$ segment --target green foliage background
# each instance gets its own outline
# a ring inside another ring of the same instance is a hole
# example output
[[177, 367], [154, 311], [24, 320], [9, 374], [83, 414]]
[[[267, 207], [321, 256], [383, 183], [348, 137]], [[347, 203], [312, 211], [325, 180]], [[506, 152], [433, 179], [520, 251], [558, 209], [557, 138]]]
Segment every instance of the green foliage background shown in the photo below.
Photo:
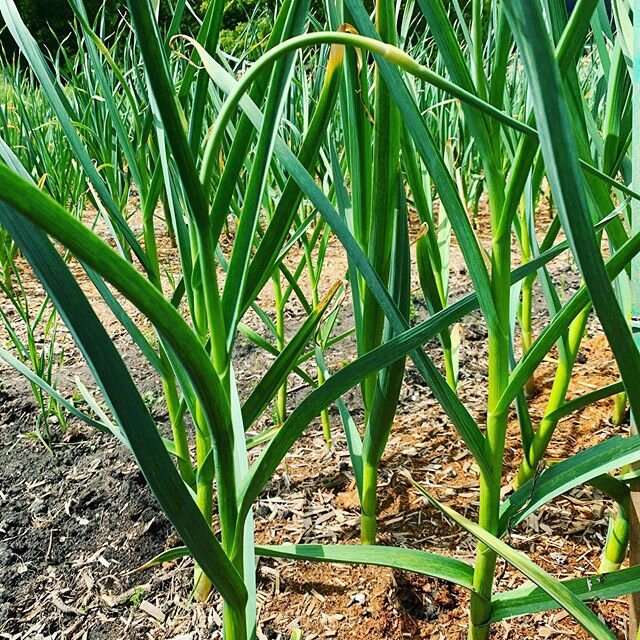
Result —
[[[277, 8], [273, 0], [227, 0], [220, 42], [221, 49], [231, 53], [246, 53], [249, 47], [269, 36], [272, 15]], [[16, 0], [17, 5], [28, 27], [40, 45], [52, 51], [56, 50], [59, 43], [70, 34], [73, 13], [67, 0]], [[126, 4], [126, 0], [85, 0], [85, 5], [92, 20], [102, 8], [103, 33], [112, 33]], [[0, 44], [9, 57], [16, 52], [15, 44], [0, 19]], [[324, 14], [324, 0], [311, 0], [312, 11], [320, 21]], [[161, 12], [166, 20], [171, 18], [173, 1], [161, 0]], [[194, 19], [189, 20], [190, 14], [185, 13], [184, 31], [192, 31], [197, 27]], [[210, 0], [201, 0], [196, 7], [203, 13], [206, 9]], [[375, 0], [364, 0], [368, 9], [373, 6]]]
[[[73, 12], [67, 0], [16, 0], [16, 4], [27, 26], [40, 45], [52, 51], [56, 50], [59, 43], [71, 34], [71, 25], [74, 19]], [[105, 27], [99, 31], [106, 34], [110, 34], [114, 31], [122, 12], [126, 10], [126, 0], [84, 0], [87, 11], [92, 21], [99, 13]], [[16, 51], [16, 47], [1, 18], [0, 19], [0, 43], [9, 57]], [[166, 20], [171, 19], [173, 2], [161, 0], [161, 16]], [[185, 19], [185, 28], [190, 29], [196, 25], [193, 19], [190, 24]]]
[[[247, 46], [268, 36], [271, 22], [268, 16], [275, 10], [274, 3], [266, 0], [230, 0], [226, 5], [220, 44], [225, 51], [240, 52]], [[59, 42], [65, 39], [71, 32], [70, 26], [73, 21], [73, 13], [67, 0], [16, 0], [16, 4], [29, 29], [41, 46], [52, 51], [56, 50]], [[113, 32], [126, 5], [126, 0], [85, 0], [85, 5], [92, 20], [100, 13], [104, 26], [103, 33], [109, 34]], [[0, 43], [7, 56], [11, 57], [17, 50], [0, 17]], [[161, 4], [161, 15], [167, 20], [171, 18], [173, 1], [163, 0]], [[185, 11], [184, 31], [194, 31], [197, 25], [191, 14]], [[201, 13], [206, 10], [209, 0], [197, 4]], [[323, 4], [322, 0], [315, 0], [318, 7]], [[252, 29], [247, 29], [250, 22]]]
[[[16, 0], [16, 4], [31, 32], [39, 44], [51, 50], [55, 50], [59, 42], [70, 34], [70, 24], [73, 19], [73, 13], [67, 0]], [[124, 2], [115, 1], [106, 3], [104, 12], [105, 26], [105, 32], [110, 33], [117, 23], [119, 11]], [[0, 39], [3, 48], [8, 55], [14, 54], [16, 48], [0, 17], [0, 25], [3, 29]], [[89, 13], [93, 19], [102, 5], [102, 0], [85, 0], [85, 4]]]

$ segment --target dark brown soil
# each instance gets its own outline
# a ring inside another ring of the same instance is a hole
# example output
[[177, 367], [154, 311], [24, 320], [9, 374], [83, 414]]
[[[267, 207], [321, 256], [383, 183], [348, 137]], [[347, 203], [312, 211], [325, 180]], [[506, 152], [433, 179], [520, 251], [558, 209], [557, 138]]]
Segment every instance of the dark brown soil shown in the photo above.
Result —
[[[1, 393], [0, 504], [0, 628], [5, 632], [37, 633], [44, 635], [90, 629], [90, 638], [112, 637], [110, 631], [115, 611], [125, 616], [135, 600], [127, 591], [139, 584], [141, 575], [126, 573], [155, 554], [169, 542], [171, 527], [162, 515], [134, 462], [113, 439], [79, 427], [67, 431], [61, 441], [52, 443], [50, 452], [37, 440], [24, 437], [34, 407], [22, 399], [28, 394], [25, 388], [11, 387]], [[12, 400], [7, 391], [21, 396]]]

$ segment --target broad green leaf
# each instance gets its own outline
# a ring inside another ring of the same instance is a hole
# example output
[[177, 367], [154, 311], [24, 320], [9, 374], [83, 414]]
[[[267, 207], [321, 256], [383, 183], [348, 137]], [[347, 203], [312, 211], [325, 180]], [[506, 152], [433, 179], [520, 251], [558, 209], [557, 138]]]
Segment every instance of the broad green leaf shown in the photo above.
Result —
[[319, 562], [327, 562], [383, 566], [401, 570], [405, 570], [440, 579], [459, 585], [469, 590], [473, 590], [473, 569], [471, 565], [456, 559], [412, 549], [374, 545], [341, 545], [285, 544], [281, 545], [256, 545], [256, 555]]
[[625, 438], [616, 436], [578, 453], [546, 470], [539, 476], [526, 483], [504, 501], [501, 508], [499, 532], [501, 536], [522, 521], [541, 506], [578, 485], [587, 483], [591, 480], [612, 470], [640, 460], [640, 436]]
[[[172, 463], [158, 432], [116, 348], [96, 316], [94, 311], [59, 255], [44, 234], [25, 217], [9, 206], [0, 202], [0, 222], [11, 234], [47, 291], [88, 363], [149, 485], [165, 513], [223, 597], [242, 607], [247, 597], [243, 582], [204, 520]], [[46, 217], [53, 212], [53, 227], [63, 222], [54, 213], [62, 211], [35, 188], [19, 178], [4, 166], [0, 166], [0, 174], [8, 178], [11, 185], [0, 189], [1, 194], [14, 194], [25, 209], [33, 208]], [[72, 234], [84, 245], [83, 235], [92, 236], [81, 224], [63, 212], [66, 219], [72, 222]], [[131, 266], [103, 244], [113, 257], [114, 262]], [[93, 257], [92, 248], [87, 245], [89, 258]], [[139, 278], [147, 284], [146, 280], [134, 271]], [[20, 191], [18, 184], [24, 188], [24, 194]], [[36, 196], [34, 201], [28, 196]]]
[[579, 410], [600, 400], [607, 398], [624, 391], [625, 388], [623, 382], [617, 382], [588, 393], [584, 394], [566, 402], [563, 406], [547, 416], [548, 420], [559, 420]]
[[[595, 600], [604, 600], [616, 598], [636, 592], [640, 589], [640, 565], [606, 574], [597, 574], [582, 578], [577, 578], [561, 581], [562, 585], [584, 602]], [[559, 608], [557, 601], [550, 597], [543, 589], [532, 585], [521, 587], [517, 589], [496, 594], [492, 602], [492, 609], [491, 622], [497, 622], [505, 619], [532, 614]]]
[[473, 536], [506, 560], [525, 575], [572, 616], [586, 631], [599, 640], [615, 640], [615, 636], [598, 617], [598, 616], [588, 609], [576, 595], [559, 581], [543, 570], [524, 554], [514, 549], [479, 526], [458, 513], [449, 507], [435, 500], [418, 484], [411, 480], [415, 488], [436, 508]]
[[[59, 205], [4, 166], [0, 166], [0, 199], [10, 204], [23, 218], [34, 222], [54, 237], [114, 286], [146, 315], [171, 349], [169, 355], [181, 363], [175, 372], [190, 382], [185, 387], [192, 387], [200, 401], [205, 420], [203, 427], [207, 429], [214, 445], [216, 467], [231, 484], [234, 478], [232, 451], [233, 437], [231, 429], [227, 396], [208, 356], [198, 338], [192, 331], [178, 312], [149, 281], [136, 271], [132, 265], [120, 257], [98, 237], [71, 216]], [[220, 501], [233, 510], [235, 501]], [[236, 491], [229, 485], [229, 491]]]

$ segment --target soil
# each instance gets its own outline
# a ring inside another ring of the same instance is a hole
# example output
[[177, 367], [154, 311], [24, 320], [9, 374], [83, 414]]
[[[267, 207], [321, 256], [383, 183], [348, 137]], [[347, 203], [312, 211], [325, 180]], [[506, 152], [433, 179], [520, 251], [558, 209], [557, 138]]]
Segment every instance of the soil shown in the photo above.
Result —
[[[221, 604], [215, 594], [204, 605], [190, 600], [193, 566], [187, 558], [141, 571], [134, 570], [180, 541], [158, 508], [130, 454], [114, 440], [73, 421], [63, 435], [54, 426], [49, 449], [33, 436], [36, 410], [28, 384], [4, 365], [0, 365], [0, 638], [54, 640], [154, 639], [192, 640], [220, 638]], [[465, 638], [469, 601], [465, 591], [437, 580], [384, 568], [313, 564], [261, 558], [258, 565], [259, 640], [289, 639], [292, 629], [303, 629], [305, 640], [317, 638], [367, 639]], [[410, 488], [400, 471], [407, 469], [439, 499], [473, 519], [478, 505], [477, 466], [413, 366], [409, 364], [394, 429], [380, 471], [380, 543], [433, 551], [473, 562], [474, 541], [441, 516]], [[359, 513], [355, 486], [337, 413], [331, 413], [335, 436], [331, 451], [326, 448], [319, 425], [314, 423], [289, 453], [255, 507], [257, 541], [261, 544], [288, 542], [357, 543], [359, 534]], [[606, 532], [610, 503], [593, 489], [581, 487], [543, 507], [509, 534], [509, 542], [559, 578], [579, 576], [595, 571]], [[479, 314], [470, 314], [463, 322], [459, 394], [476, 419], [481, 420], [486, 396], [486, 329]], [[608, 398], [561, 421], [548, 453], [559, 460], [628, 428], [611, 426], [612, 401]], [[617, 380], [616, 365], [595, 319], [591, 320], [574, 374], [569, 397]], [[496, 624], [493, 639], [588, 637], [565, 612], [555, 611]], [[159, 425], [167, 423], [157, 381], [106, 308], [99, 311], [125, 357]], [[236, 348], [236, 372], [246, 394], [270, 361], [242, 339]], [[543, 413], [555, 369], [552, 352], [536, 373], [537, 393], [530, 403], [534, 426]], [[59, 377], [61, 390], [71, 393], [76, 374], [88, 385], [92, 383], [79, 355], [63, 340], [66, 356]], [[592, 605], [619, 637], [624, 639], [628, 608], [624, 599]], [[575, 266], [565, 254], [552, 262], [551, 275], [567, 295], [576, 289], [580, 278]], [[505, 473], [507, 485], [516, 472], [520, 458], [519, 433], [515, 414], [509, 426]], [[452, 300], [469, 291], [470, 284], [457, 246], [452, 247]], [[344, 256], [333, 244], [324, 275], [326, 287], [344, 276]], [[498, 589], [510, 589], [525, 582], [519, 573], [500, 564]], [[327, 361], [335, 366], [353, 357], [354, 341], [347, 340], [332, 351]], [[415, 323], [427, 316], [416, 281], [414, 302]], [[345, 397], [358, 420], [358, 392]], [[301, 314], [293, 306], [287, 319], [293, 329]], [[545, 324], [546, 312], [534, 318], [537, 331]], [[294, 388], [289, 401], [294, 404], [304, 390]], [[438, 363], [437, 342], [426, 345]], [[347, 328], [353, 320], [344, 312], [340, 325]], [[260, 301], [268, 309], [270, 292], [266, 289]], [[161, 246], [169, 262], [170, 246]], [[486, 238], [482, 217], [479, 231]], [[258, 329], [255, 317], [246, 320]], [[29, 282], [36, 297], [37, 283]]]

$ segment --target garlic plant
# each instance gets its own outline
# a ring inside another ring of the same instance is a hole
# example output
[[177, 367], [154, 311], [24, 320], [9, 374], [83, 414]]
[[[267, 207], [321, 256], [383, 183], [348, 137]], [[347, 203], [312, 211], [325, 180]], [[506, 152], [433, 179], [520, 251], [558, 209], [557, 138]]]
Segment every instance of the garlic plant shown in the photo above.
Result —
[[[502, 539], [530, 513], [579, 484], [593, 484], [620, 505], [604, 553], [603, 570], [618, 570], [626, 553], [631, 465], [640, 459], [640, 437], [614, 437], [543, 470], [545, 452], [559, 419], [587, 404], [625, 389], [634, 416], [640, 409], [639, 359], [619, 290], [640, 247], [640, 237], [626, 220], [627, 206], [640, 198], [629, 182], [629, 110], [628, 43], [606, 29], [599, 0], [579, 0], [568, 20], [563, 0], [472, 0], [467, 15], [457, 0], [418, 0], [397, 6], [390, 0], [377, 0], [372, 20], [361, 0], [326, 0], [326, 29], [310, 31], [307, 0], [284, 0], [263, 53], [237, 75], [216, 51], [225, 2], [210, 2], [197, 37], [179, 35], [185, 0], [175, 1], [174, 19], [166, 32], [157, 22], [152, 0], [129, 0], [130, 33], [123, 27], [121, 47], [108, 48], [90, 24], [81, 0], [73, 0], [86, 53], [82, 69], [96, 74], [89, 88], [96, 104], [70, 100], [24, 25], [13, 0], [1, 0], [0, 11], [47, 98], [115, 248], [67, 210], [69, 203], [36, 187], [31, 169], [6, 145], [0, 145], [0, 223], [33, 268], [89, 364], [111, 418], [103, 424], [131, 450], [151, 488], [186, 546], [164, 553], [163, 560], [189, 554], [197, 564], [194, 587], [201, 600], [215, 587], [224, 600], [224, 638], [250, 640], [256, 635], [255, 561], [261, 555], [330, 562], [368, 563], [416, 571], [463, 586], [470, 594], [469, 638], [486, 639], [495, 621], [563, 606], [595, 639], [615, 636], [582, 601], [616, 597], [637, 591], [638, 567], [559, 582]], [[474, 523], [427, 495], [429, 502], [477, 539], [475, 564], [425, 551], [376, 546], [378, 467], [392, 431], [406, 360], [411, 360], [473, 457], [479, 471], [479, 513]], [[254, 545], [252, 507], [297, 439], [319, 415], [329, 441], [328, 406], [339, 406], [362, 508], [362, 545]], [[76, 258], [161, 381], [172, 430], [171, 440], [162, 439], [125, 365], [56, 247]], [[458, 324], [479, 309], [488, 329], [488, 390], [485, 421], [475, 421], [458, 387]], [[622, 383], [565, 402], [590, 309], [594, 308], [617, 361]], [[325, 351], [346, 335], [333, 332], [345, 288], [341, 279], [326, 291], [320, 286], [326, 248], [335, 240], [346, 252], [358, 355], [338, 371], [328, 366]], [[233, 348], [241, 334], [277, 357], [243, 403], [240, 398]], [[527, 394], [537, 367], [557, 343], [560, 358], [545, 416], [536, 428], [529, 415]], [[585, 284], [563, 301], [545, 267], [565, 251], [573, 255]], [[515, 404], [521, 433], [522, 461], [512, 492], [504, 498], [506, 429]], [[422, 224], [416, 242], [416, 268], [430, 318], [410, 327], [412, 206]], [[603, 99], [588, 103], [579, 71], [586, 42], [600, 62], [607, 87]], [[458, 242], [474, 291], [454, 301], [448, 291], [451, 233]], [[498, 555], [524, 573], [536, 585], [495, 593], [495, 572]], [[174, 237], [181, 272], [167, 285], [157, 249], [163, 227]], [[548, 183], [558, 215], [542, 239], [536, 224], [536, 203], [543, 181]], [[535, 337], [532, 330], [533, 281], [539, 278], [551, 320]], [[469, 209], [488, 204], [490, 246], [480, 243]], [[288, 342], [284, 306], [295, 297], [306, 317]], [[120, 302], [129, 300], [154, 327], [158, 344], [150, 342]], [[294, 407], [287, 406], [288, 377], [294, 373], [308, 384], [308, 394]], [[365, 416], [360, 430], [342, 395], [359, 387]], [[134, 186], [139, 195], [143, 235], [134, 233], [126, 206]], [[297, 65], [309, 55], [324, 66], [322, 82], [313, 82]], [[410, 26], [415, 16], [433, 46], [411, 46]], [[275, 321], [257, 300], [264, 286], [275, 289]], [[243, 322], [250, 309], [262, 321], [275, 346]], [[249, 436], [266, 410], [276, 417], [276, 427]], [[629, 11], [621, 0], [616, 13], [621, 34], [628, 34]], [[94, 136], [85, 139], [76, 128], [81, 107]], [[444, 365], [423, 346], [439, 337]], [[521, 248], [520, 266], [512, 269], [514, 234]], [[301, 248], [293, 267], [286, 260], [293, 246]], [[515, 328], [519, 321], [523, 341], [519, 357]], [[263, 447], [251, 465], [247, 449]], [[604, 236], [610, 247], [606, 261], [600, 249]], [[287, 130], [284, 117], [301, 119]], [[154, 213], [162, 202], [163, 223]], [[300, 284], [306, 271], [311, 290]], [[226, 228], [232, 241], [222, 246]]]

